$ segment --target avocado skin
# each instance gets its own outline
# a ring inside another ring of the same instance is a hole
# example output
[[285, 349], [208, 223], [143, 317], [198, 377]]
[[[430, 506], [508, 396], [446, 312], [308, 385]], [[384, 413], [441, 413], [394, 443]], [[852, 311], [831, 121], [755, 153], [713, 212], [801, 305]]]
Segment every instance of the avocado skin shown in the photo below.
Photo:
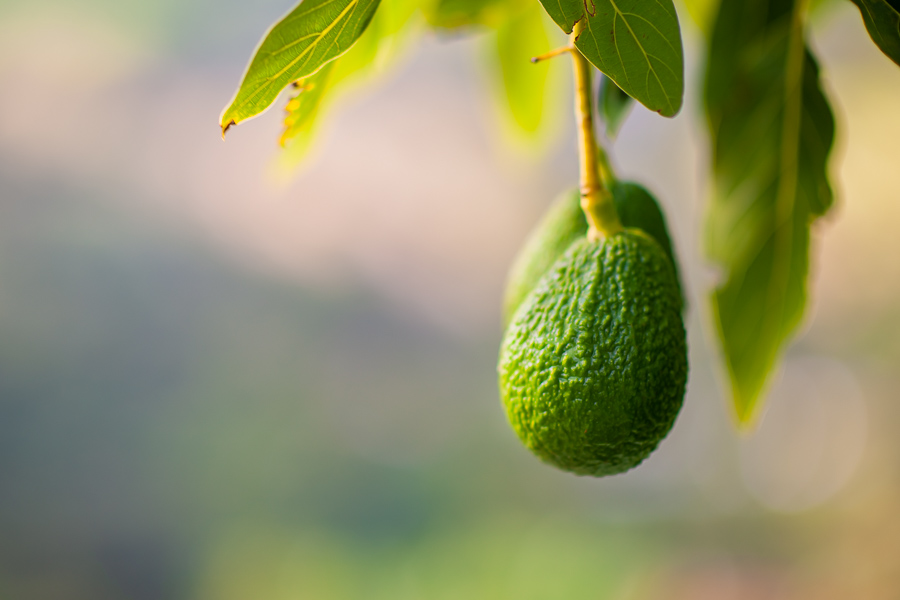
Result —
[[[580, 205], [580, 191], [572, 190], [559, 195], [552, 204], [528, 238], [514, 261], [507, 278], [503, 304], [503, 323], [507, 326], [516, 308], [541, 277], [568, 248], [575, 241], [586, 236], [588, 225]], [[664, 216], [656, 200], [645, 188], [636, 183], [617, 181], [611, 186], [615, 207], [624, 227], [639, 228], [652, 236], [661, 246], [671, 261], [679, 284], [679, 296], [683, 302], [678, 267]]]
[[511, 425], [523, 443], [542, 460], [579, 475], [603, 476], [624, 472], [644, 461], [671, 429], [683, 402], [688, 370], [686, 336], [682, 319], [680, 296], [671, 262], [657, 242], [640, 230], [628, 229], [602, 241], [577, 240], [538, 282], [516, 311], [502, 341], [498, 368], [501, 399]]

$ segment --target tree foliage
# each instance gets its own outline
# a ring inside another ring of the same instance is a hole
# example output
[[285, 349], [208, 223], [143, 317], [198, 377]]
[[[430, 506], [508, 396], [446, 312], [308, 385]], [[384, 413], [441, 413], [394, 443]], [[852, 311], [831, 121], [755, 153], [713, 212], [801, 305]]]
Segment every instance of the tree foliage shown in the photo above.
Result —
[[[828, 167], [835, 126], [829, 102], [820, 85], [819, 65], [808, 40], [810, 0], [685, 0], [686, 6], [707, 37], [703, 99], [711, 145], [712, 196], [707, 209], [706, 255], [723, 269], [723, 278], [710, 298], [725, 365], [731, 379], [735, 413], [741, 423], [749, 423], [758, 412], [770, 374], [802, 321], [807, 299], [811, 225], [832, 206], [833, 196]], [[682, 109], [684, 90], [684, 60], [679, 20], [672, 0], [304, 0], [266, 33], [253, 56], [237, 92], [220, 117], [223, 131], [268, 109], [286, 87], [291, 89], [281, 143], [297, 158], [308, 145], [324, 110], [344, 83], [379, 69], [415, 30], [426, 28], [491, 36], [496, 73], [513, 121], [526, 133], [534, 133], [545, 119], [548, 80], [546, 64], [531, 65], [526, 58], [549, 52], [557, 28], [572, 37], [570, 43], [603, 74], [597, 105], [609, 138], [614, 137], [635, 101], [668, 118]], [[888, 58], [900, 65], [900, 0], [853, 0], [872, 39]]]

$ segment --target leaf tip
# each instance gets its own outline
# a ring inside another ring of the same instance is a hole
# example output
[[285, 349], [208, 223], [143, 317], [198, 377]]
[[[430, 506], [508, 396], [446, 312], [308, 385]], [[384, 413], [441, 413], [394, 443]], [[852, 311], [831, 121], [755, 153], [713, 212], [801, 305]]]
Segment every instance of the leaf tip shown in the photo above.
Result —
[[736, 421], [735, 426], [739, 434], [748, 435], [754, 431], [758, 423], [758, 411], [745, 404], [742, 407], [739, 403], [735, 403], [735, 415]]
[[736, 379], [734, 372], [731, 372], [732, 384], [733, 415], [735, 420], [735, 427], [740, 434], [748, 435], [755, 431], [765, 411], [766, 406], [765, 397], [768, 382], [768, 377], [753, 384]]
[[236, 120], [232, 119], [226, 123], [221, 124], [221, 128], [222, 132], [221, 131], [222, 138], [224, 141], [226, 132], [234, 125], [236, 125]]
[[673, 105], [670, 102], [667, 108], [660, 109], [656, 111], [660, 115], [667, 118], [673, 118], [677, 116], [680, 112], [683, 105], [683, 97], [678, 99], [678, 103]]

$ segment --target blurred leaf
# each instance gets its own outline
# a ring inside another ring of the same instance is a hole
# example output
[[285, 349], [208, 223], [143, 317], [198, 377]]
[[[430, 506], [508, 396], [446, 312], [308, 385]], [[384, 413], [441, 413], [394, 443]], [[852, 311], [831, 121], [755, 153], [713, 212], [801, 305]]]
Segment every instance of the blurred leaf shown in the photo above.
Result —
[[327, 63], [347, 51], [365, 30], [379, 4], [379, 0], [305, 0], [268, 31], [252, 59], [234, 99], [222, 114], [220, 121], [224, 133], [228, 127], [259, 114], [271, 105], [283, 89], [293, 82], [311, 75]]
[[715, 14], [719, 4], [718, 0], [683, 0], [684, 3], [691, 18], [697, 26], [704, 34], [708, 36], [713, 25]]
[[287, 115], [284, 121], [284, 129], [280, 141], [282, 147], [292, 142], [306, 146], [309, 142], [322, 99], [329, 86], [329, 79], [336, 61], [331, 61], [314, 74], [297, 83], [298, 93], [288, 103], [286, 109]]
[[633, 99], [606, 76], [602, 76], [601, 81], [599, 99], [599, 107], [605, 126], [605, 134], [611, 139], [615, 138], [621, 126], [628, 115], [632, 106]]
[[875, 43], [891, 60], [900, 65], [900, 0], [852, 0], [860, 10], [867, 30]]
[[454, 29], [479, 25], [498, 26], [503, 23], [511, 12], [515, 12], [521, 8], [520, 3], [512, 0], [437, 0], [425, 11], [426, 18], [431, 26], [442, 29]]
[[678, 19], [672, 0], [658, 0], [651, 2], [639, 0], [540, 0], [551, 17], [567, 34], [572, 32], [576, 22], [584, 19], [584, 25], [574, 44], [585, 57], [629, 95], [649, 108], [665, 116], [674, 116], [681, 108], [684, 88], [682, 44]]
[[288, 102], [281, 141], [285, 151], [281, 159], [285, 167], [294, 167], [305, 155], [324, 114], [346, 85], [386, 65], [396, 55], [402, 40], [411, 31], [412, 17], [421, 0], [393, 0], [381, 6], [364, 33], [348, 52], [322, 67], [319, 71], [297, 82], [298, 93]]
[[737, 417], [747, 425], [757, 413], [764, 385], [785, 343], [800, 323], [805, 305], [810, 223], [828, 210], [834, 200], [825, 169], [834, 134], [834, 117], [820, 87], [817, 63], [804, 45], [802, 20], [793, 18], [793, 0], [730, 0], [722, 4], [712, 35], [706, 79], [706, 106], [713, 143], [714, 198], [708, 216], [708, 254], [726, 270], [727, 280], [715, 291], [712, 300], [732, 386]]
[[549, 61], [543, 61], [533, 64], [530, 59], [546, 52], [550, 49], [550, 40], [544, 25], [542, 11], [537, 3], [530, 3], [526, 9], [506, 20], [497, 30], [495, 47], [506, 101], [514, 121], [524, 133], [533, 134], [538, 131], [543, 120], [549, 70], [550, 66]]

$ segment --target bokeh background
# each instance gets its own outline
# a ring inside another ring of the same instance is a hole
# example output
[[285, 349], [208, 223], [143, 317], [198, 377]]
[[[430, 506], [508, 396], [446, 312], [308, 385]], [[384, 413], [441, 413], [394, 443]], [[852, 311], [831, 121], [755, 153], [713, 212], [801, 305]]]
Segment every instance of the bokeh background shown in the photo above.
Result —
[[293, 4], [290, 0], [1, 0], [0, 5], [0, 599], [273, 600], [498, 598], [521, 599], [892, 599], [900, 597], [900, 116], [900, 71], [871, 44], [852, 4], [834, 3], [818, 17], [813, 33], [840, 128], [831, 166], [841, 204], [815, 231], [811, 309], [773, 384], [768, 410], [755, 434], [739, 435], [733, 426], [705, 299], [717, 277], [702, 256], [706, 148], [698, 92], [700, 34], [682, 9], [690, 83], [685, 110], [671, 121], [636, 107], [612, 148], [621, 175], [641, 181], [658, 195], [667, 212], [689, 291], [690, 382], [685, 406], [671, 434], [643, 466], [625, 475], [595, 481], [558, 472], [532, 458], [508, 428], [497, 397], [495, 368], [504, 272], [525, 236], [554, 195], [576, 182], [575, 145], [566, 92], [560, 94], [561, 117], [539, 152], [510, 144], [484, 62], [484, 39], [422, 34], [378, 81], [347, 94], [332, 111], [303, 167], [289, 178], [275, 170], [280, 108], [219, 137], [217, 122], [262, 31]]

